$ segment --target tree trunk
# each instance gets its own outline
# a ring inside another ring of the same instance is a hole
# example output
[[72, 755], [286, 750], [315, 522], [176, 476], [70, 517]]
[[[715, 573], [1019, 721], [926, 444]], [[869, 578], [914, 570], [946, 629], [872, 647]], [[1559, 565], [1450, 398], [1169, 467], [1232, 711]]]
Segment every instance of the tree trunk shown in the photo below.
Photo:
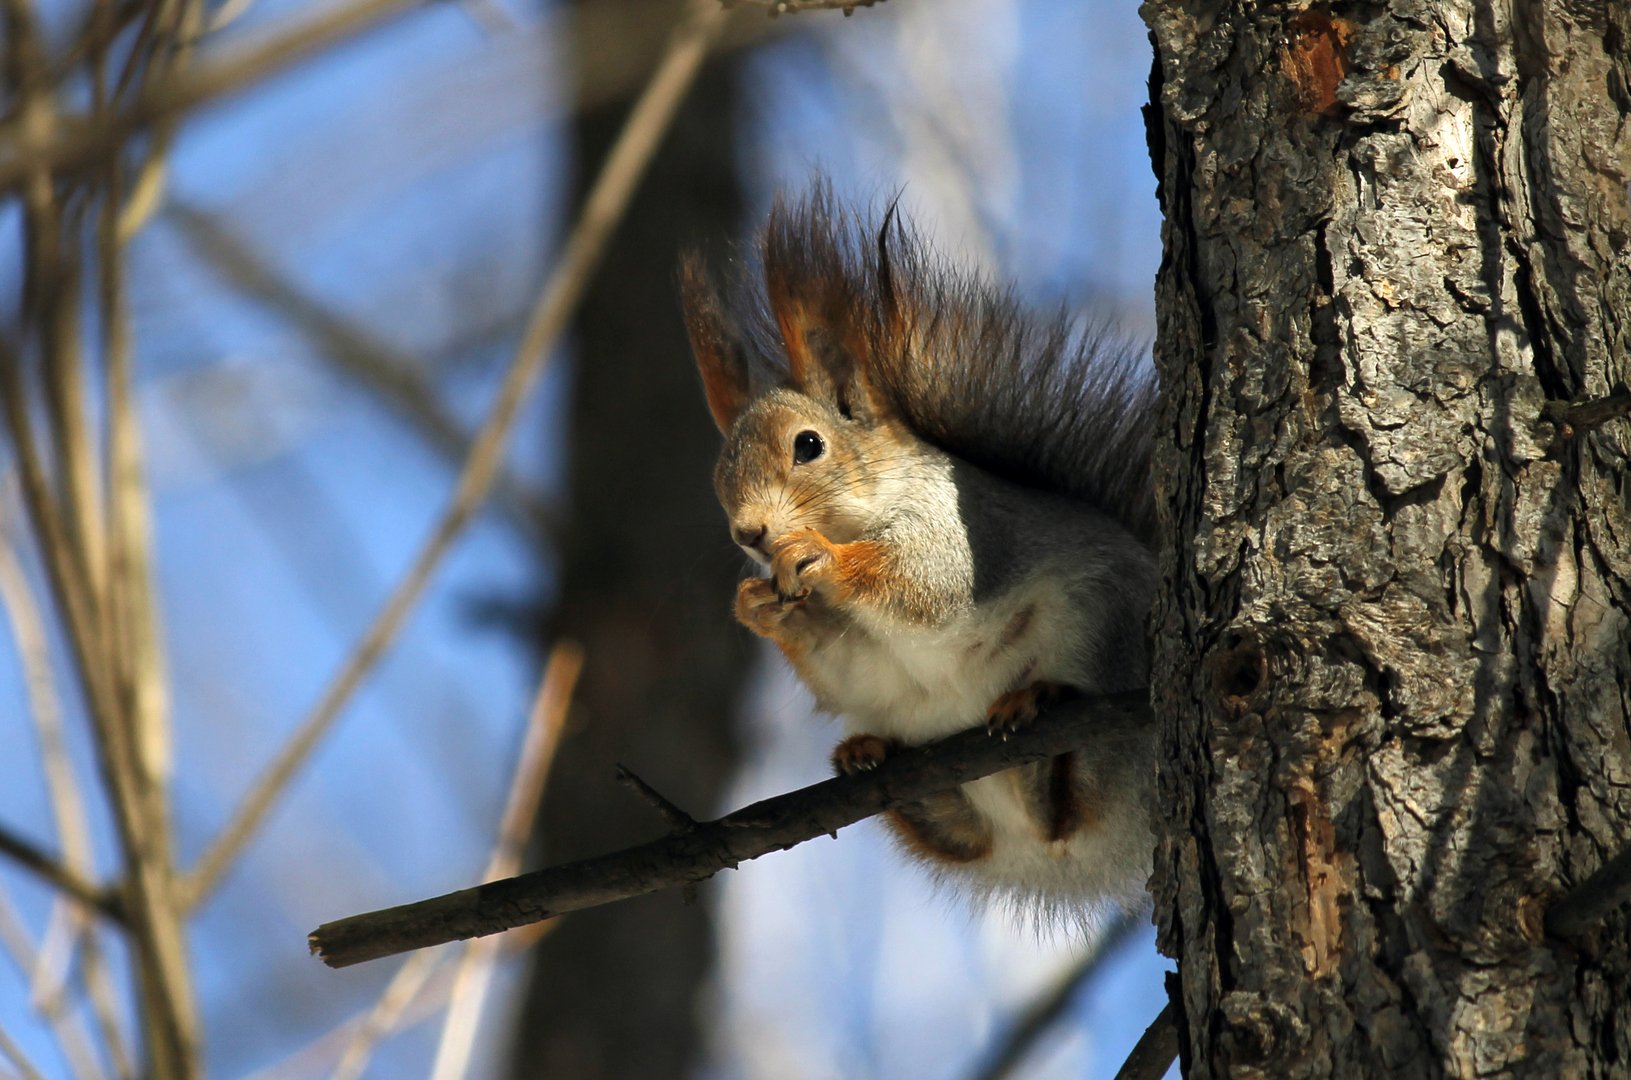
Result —
[[1155, 703], [1166, 719], [1156, 905], [1162, 948], [1176, 958], [1186, 1075], [1631, 1076], [1631, 919], [1620, 909], [1577, 944], [1546, 939], [1546, 905], [1631, 841], [1631, 423], [1576, 428], [1542, 421], [1544, 402], [1596, 399], [1631, 379], [1631, 211], [1627, 204], [1627, 5], [1542, 0], [1361, 3], [1326, 8], [1152, 0], [1143, 7], [1157, 50], [1149, 128], [1166, 223], [1157, 301], [1165, 444], [1157, 468], [1168, 535], [1158, 611]]
[[[700, 76], [625, 218], [575, 326], [576, 367], [569, 409], [569, 499], [559, 551], [560, 593], [549, 629], [583, 643], [587, 657], [571, 728], [556, 761], [541, 821], [543, 863], [554, 863], [606, 852], [659, 835], [667, 827], [651, 807], [617, 783], [613, 769], [622, 762], [693, 814], [712, 815], [737, 759], [733, 708], [752, 655], [750, 641], [727, 616], [741, 564], [709, 482], [719, 440], [708, 418], [677, 306], [675, 267], [683, 244], [734, 238], [741, 216], [730, 120], [736, 82], [727, 61], [717, 61]], [[638, 1080], [686, 1076], [699, 1057], [708, 1016], [698, 1000], [715, 953], [710, 909], [669, 892], [570, 915], [540, 946], [517, 1032], [512, 1074], [519, 1079]], [[576, 129], [581, 173], [598, 167], [627, 114], [626, 101], [584, 112]]]

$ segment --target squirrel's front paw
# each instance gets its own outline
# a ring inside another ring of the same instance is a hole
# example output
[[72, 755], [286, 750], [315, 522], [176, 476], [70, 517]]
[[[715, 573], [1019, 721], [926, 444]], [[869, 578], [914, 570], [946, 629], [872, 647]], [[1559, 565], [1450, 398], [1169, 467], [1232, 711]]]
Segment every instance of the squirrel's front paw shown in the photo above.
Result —
[[833, 545], [820, 533], [812, 529], [803, 529], [790, 535], [774, 552], [771, 565], [771, 579], [779, 596], [784, 600], [792, 601], [806, 598], [828, 577], [834, 564]]
[[758, 635], [769, 638], [775, 638], [794, 607], [782, 599], [771, 581], [760, 578], [749, 578], [741, 582], [738, 588], [734, 610], [737, 621]]
[[884, 759], [903, 746], [899, 741], [869, 734], [858, 734], [846, 738], [835, 747], [830, 757], [835, 773], [847, 775], [876, 768]]
[[1039, 682], [1004, 693], [988, 709], [987, 726], [989, 733], [1004, 737], [1029, 725], [1046, 705], [1065, 696], [1070, 689], [1062, 684]]

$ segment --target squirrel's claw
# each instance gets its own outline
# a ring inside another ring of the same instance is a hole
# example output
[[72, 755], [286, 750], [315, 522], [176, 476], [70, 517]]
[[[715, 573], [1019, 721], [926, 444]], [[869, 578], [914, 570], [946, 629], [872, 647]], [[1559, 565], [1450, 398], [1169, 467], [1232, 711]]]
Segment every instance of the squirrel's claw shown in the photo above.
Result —
[[832, 750], [831, 761], [836, 774], [847, 775], [874, 769], [884, 760], [903, 745], [899, 741], [870, 734], [857, 734], [844, 739]]
[[1064, 695], [1067, 688], [1058, 684], [1043, 682], [1038, 682], [1006, 692], [991, 705], [987, 714], [987, 729], [990, 734], [1001, 737], [1006, 740], [1009, 734], [1021, 730], [1032, 722], [1044, 706]]

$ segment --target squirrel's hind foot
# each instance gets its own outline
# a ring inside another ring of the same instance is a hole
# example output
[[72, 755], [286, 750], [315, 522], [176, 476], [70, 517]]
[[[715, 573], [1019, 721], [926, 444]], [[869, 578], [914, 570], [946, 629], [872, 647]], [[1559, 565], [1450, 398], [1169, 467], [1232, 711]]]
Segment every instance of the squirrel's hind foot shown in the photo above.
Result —
[[987, 729], [991, 735], [1004, 737], [1029, 725], [1043, 708], [1067, 695], [1072, 688], [1058, 683], [1038, 682], [1003, 693], [987, 710]]
[[873, 769], [889, 756], [902, 748], [904, 744], [897, 740], [869, 734], [857, 734], [844, 739], [832, 751], [831, 762], [835, 772], [843, 776]]

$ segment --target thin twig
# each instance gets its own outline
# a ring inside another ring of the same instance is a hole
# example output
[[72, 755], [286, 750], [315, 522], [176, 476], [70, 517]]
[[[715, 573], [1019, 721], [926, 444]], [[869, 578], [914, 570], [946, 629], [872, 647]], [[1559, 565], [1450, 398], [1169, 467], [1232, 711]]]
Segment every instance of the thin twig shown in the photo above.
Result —
[[[22, 177], [22, 235], [26, 272], [20, 308], [40, 351], [46, 442], [55, 456], [50, 477], [55, 483], [58, 510], [70, 545], [68, 552], [95, 603], [99, 600], [105, 563], [100, 547], [103, 540], [88, 422], [83, 411], [85, 396], [81, 355], [80, 260], [75, 234], [77, 217], [46, 168], [34, 165]], [[16, 111], [15, 129], [21, 137], [50, 140], [63, 128], [49, 74], [47, 48], [29, 0], [4, 0], [5, 34], [10, 40], [5, 60]]]
[[1547, 933], [1556, 938], [1577, 939], [1612, 911], [1631, 901], [1631, 849], [1627, 849], [1607, 861], [1596, 871], [1550, 907], [1546, 914], [1545, 925]]
[[136, 405], [124, 273], [124, 241], [120, 235], [119, 170], [116, 161], [111, 165], [98, 231], [99, 301], [103, 359], [106, 370], [106, 464], [108, 504], [108, 615], [122, 684], [120, 690], [137, 755], [136, 762], [150, 804], [150, 824], [164, 833], [166, 849], [156, 855], [168, 870], [172, 865], [167, 846], [170, 832], [167, 790], [170, 770], [169, 687], [153, 584], [153, 524], [143, 442]]
[[[84, 799], [68, 752], [63, 730], [61, 701], [56, 687], [42, 608], [14, 551], [19, 538], [9, 529], [9, 518], [0, 521], [0, 606], [5, 608], [23, 672], [38, 750], [64, 869], [87, 882], [94, 877], [94, 860]], [[69, 900], [54, 905], [40, 953], [41, 965], [31, 978], [32, 996], [39, 1007], [49, 1010], [66, 987], [76, 941], [90, 930], [85, 905]], [[122, 1045], [111, 1045], [115, 1061], [123, 1061]], [[13, 484], [0, 486], [0, 499], [8, 500]]]
[[[0, 410], [4, 417], [3, 429], [17, 466], [24, 506], [56, 605], [66, 628], [72, 657], [96, 735], [97, 758], [123, 849], [129, 854], [147, 844], [147, 827], [140, 819], [131, 752], [109, 678], [105, 632], [71, 548], [33, 432], [22, 365], [4, 336], [0, 336]], [[135, 908], [120, 906], [129, 924], [139, 960], [159, 963], [178, 952], [164, 943], [176, 938], [154, 927], [148, 914], [159, 890], [151, 874], [138, 874], [125, 894]], [[89, 953], [86, 974], [99, 1020], [112, 1014], [103, 1000], [106, 979]], [[149, 1033], [156, 1047], [173, 1042], [153, 1028]], [[152, 1001], [161, 1013], [169, 1007], [154, 993]], [[169, 1030], [174, 1027], [158, 1015], [154, 1023]], [[118, 1061], [119, 1042], [110, 1040], [109, 1047]], [[146, 973], [141, 976], [144, 986], [150, 982]]]
[[98, 927], [86, 925], [80, 943], [80, 974], [90, 1009], [104, 1048], [107, 1052], [115, 1074], [121, 1080], [133, 1080], [137, 1072], [119, 1021], [119, 1011], [113, 983], [101, 941]]
[[[530, 710], [527, 732], [499, 828], [499, 839], [483, 880], [513, 874], [530, 831], [549, 766], [553, 760], [572, 691], [582, 665], [581, 648], [563, 643], [552, 652]], [[329, 1080], [355, 1080], [364, 1072], [377, 1043], [394, 1030], [409, 1005], [416, 999], [433, 972], [437, 955], [422, 951], [408, 958], [397, 970], [373, 1008], [355, 1028]], [[440, 1063], [450, 1044], [449, 1036], [454, 1014], [485, 982], [472, 986], [470, 971], [474, 948], [466, 949], [445, 996], [451, 1004], [435, 1060]], [[440, 1075], [440, 1064], [433, 1074]]]
[[[109, 489], [127, 478], [136, 419], [129, 402], [128, 349], [122, 318], [121, 245], [116, 228], [123, 186], [122, 162], [114, 155], [81, 183], [65, 183], [44, 163], [25, 155], [19, 160], [27, 267], [19, 347], [33, 347], [45, 438], [36, 444], [30, 416], [30, 390], [16, 355], [0, 357], [8, 368], [3, 388], [7, 432], [20, 465], [26, 506], [70, 642], [94, 729], [97, 760], [118, 831], [126, 874], [119, 891], [151, 1073], [181, 1080], [197, 1074], [196, 1023], [173, 880], [165, 778], [153, 752], [155, 692], [163, 686], [155, 667], [150, 605], [142, 602], [148, 569], [145, 544], [132, 544], [128, 524], [146, 509], [129, 507], [131, 492]], [[12, 38], [8, 67], [16, 76], [21, 121], [13, 129], [19, 145], [50, 145], [79, 127], [60, 118], [27, 0], [5, 0], [6, 23]], [[185, 63], [187, 50], [174, 40], [197, 20], [198, 0], [156, 5], [125, 52], [126, 72], [171, 69]], [[86, 219], [98, 214], [98, 314], [111, 378], [99, 396], [88, 384], [82, 291]], [[86, 983], [117, 1068], [129, 1072], [106, 996], [95, 938], [87, 936]], [[109, 104], [106, 37], [88, 51], [93, 115], [104, 115]], [[111, 11], [99, 4], [92, 16], [102, 26], [111, 20]], [[97, 456], [105, 447], [111, 460], [105, 470]], [[103, 417], [110, 429], [95, 429]]]
[[64, 740], [61, 701], [57, 692], [43, 613], [14, 550], [18, 537], [9, 529], [9, 520], [0, 526], [0, 605], [5, 608], [24, 674], [31, 714], [56, 830], [63, 848], [66, 867], [84, 877], [88, 875], [93, 863], [85, 805]]
[[409, 957], [401, 964], [372, 1008], [355, 1024], [329, 1080], [356, 1080], [366, 1068], [378, 1043], [396, 1028], [406, 1010], [418, 997], [437, 966], [440, 957], [433, 953], [421, 952]]
[[[167, 212], [196, 251], [243, 291], [272, 305], [312, 342], [322, 355], [343, 373], [367, 387], [410, 424], [431, 447], [452, 463], [464, 462], [470, 451], [470, 438], [462, 423], [447, 409], [433, 384], [419, 373], [415, 365], [379, 338], [329, 306], [301, 291], [211, 216], [181, 204], [172, 203]], [[545, 501], [504, 468], [494, 482], [494, 499], [507, 510], [513, 521], [540, 542], [550, 536], [552, 523]]]
[[[89, 1036], [77, 1016], [58, 1011], [42, 1015], [76, 1080], [104, 1080], [105, 1074], [97, 1062]], [[14, 909], [6, 892], [0, 889], [0, 945], [20, 973], [25, 976], [38, 966], [37, 952], [33, 942]]]
[[1623, 389], [1605, 397], [1584, 401], [1547, 401], [1541, 409], [1542, 418], [1556, 425], [1560, 438], [1571, 439], [1619, 417], [1631, 416], [1631, 391]]
[[1179, 1048], [1176, 1012], [1170, 1000], [1146, 1030], [1116, 1074], [1115, 1080], [1162, 1080], [1178, 1056]]
[[[429, 974], [416, 994], [404, 1000], [397, 1015], [376, 1018], [383, 997], [366, 1013], [351, 1016], [279, 1061], [240, 1079], [245, 1080], [294, 1080], [312, 1076], [340, 1060], [369, 1023], [383, 1023], [384, 1031], [369, 1038], [370, 1046], [382, 1035], [401, 1031], [426, 1021], [442, 1012], [449, 999], [453, 981], [449, 964], [437, 962], [447, 958], [435, 953], [421, 952], [409, 957], [393, 978], [393, 983], [408, 966], [424, 961]], [[523, 955], [546, 936], [538, 931], [553, 929], [555, 922], [521, 928], [500, 936], [505, 956]]]
[[0, 1027], [0, 1058], [4, 1058], [20, 1073], [23, 1080], [44, 1080], [43, 1074], [30, 1062], [20, 1046]]
[[1105, 963], [1143, 924], [1145, 920], [1124, 914], [1104, 929], [1095, 941], [1092, 950], [1055, 985], [1033, 1002], [1017, 1020], [981, 1068], [972, 1075], [972, 1080], [1003, 1080], [1014, 1075], [1041, 1037], [1063, 1017], [1071, 1003], [1088, 983], [1101, 971]]
[[[0, 142], [0, 192], [16, 188], [31, 170], [41, 167], [57, 170], [79, 167], [118, 151], [130, 137], [163, 120], [174, 119], [195, 108], [253, 87], [260, 80], [405, 14], [419, 6], [434, 6], [426, 0], [366, 0], [356, 5], [212, 63], [150, 89], [123, 111], [69, 124], [53, 138], [34, 137]], [[629, 85], [624, 64], [631, 52], [630, 27], [637, 34], [670, 6], [667, 0], [643, 0], [635, 3], [598, 3], [564, 18], [590, 28], [590, 33], [577, 33], [559, 52], [580, 58], [593, 48], [595, 61], [581, 85], [580, 108], [625, 98]], [[726, 48], [745, 48], [775, 33], [773, 20], [738, 22], [720, 44]], [[55, 67], [66, 71], [83, 57], [83, 35], [78, 35]], [[129, 11], [106, 31], [111, 36], [123, 32], [139, 12], [154, 10], [146, 5]], [[552, 18], [536, 36], [559, 46], [563, 32]]]
[[297, 29], [144, 90], [132, 105], [103, 121], [71, 127], [47, 135], [24, 133], [8, 145], [0, 143], [0, 190], [12, 190], [38, 170], [58, 171], [82, 165], [121, 146], [132, 135], [198, 106], [239, 91], [315, 53], [334, 46], [424, 4], [426, 0], [360, 0]]
[[891, 806], [932, 794], [1016, 765], [1053, 756], [1078, 745], [1109, 724], [1120, 726], [1151, 722], [1147, 694], [1135, 693], [1058, 703], [1026, 729], [1004, 741], [991, 738], [982, 727], [891, 757], [869, 773], [839, 777], [758, 803], [694, 829], [611, 854], [559, 866], [410, 904], [329, 922], [309, 935], [311, 950], [332, 967], [341, 967], [405, 951], [500, 931], [588, 907], [706, 880], [720, 870], [840, 829]]
[[[85, 198], [73, 201], [71, 214], [59, 214], [54, 178], [36, 161], [23, 162], [25, 235], [29, 256], [23, 313], [39, 352], [45, 401], [46, 441], [57, 457], [47, 470], [33, 432], [29, 396], [19, 359], [9, 348], [0, 348], [1, 387], [7, 435], [20, 467], [25, 504], [73, 650], [73, 657], [95, 732], [97, 756], [129, 874], [122, 891], [152, 1072], [181, 1080], [192, 1076], [196, 1063], [193, 1019], [180, 929], [175, 919], [166, 853], [168, 824], [152, 812], [157, 805], [152, 787], [142, 784], [118, 679], [119, 665], [105, 611], [106, 541], [95, 458], [79, 331], [84, 315], [78, 292], [78, 265]], [[18, 128], [24, 138], [50, 141], [58, 130], [49, 92], [24, 94], [26, 119]], [[7, 26], [14, 31], [28, 24], [23, 0], [6, 0]], [[14, 36], [13, 47], [26, 53], [24, 34]]]
[[[121, 845], [128, 854], [145, 843], [145, 826], [137, 819], [132, 757], [123, 728], [116, 718], [117, 706], [108, 678], [104, 629], [92, 608], [84, 582], [71, 557], [69, 542], [45, 477], [45, 471], [32, 430], [20, 362], [0, 336], [0, 405], [5, 421], [2, 426], [18, 467], [24, 506], [56, 600], [96, 735], [97, 760], [111, 803]], [[137, 903], [135, 912], [119, 904], [119, 912], [126, 916], [139, 957], [159, 959], [176, 951], [162, 947], [162, 934], [151, 929], [147, 914], [155, 890], [150, 875], [139, 875], [126, 895]], [[94, 950], [87, 953], [86, 975], [99, 1021], [111, 1032], [106, 995], [106, 981]], [[108, 1046], [121, 1070], [122, 1043], [110, 1037]]]
[[537, 302], [492, 411], [480, 429], [449, 506], [410, 567], [312, 713], [249, 792], [236, 815], [201, 860], [183, 893], [193, 905], [212, 891], [368, 673], [394, 639], [440, 561], [483, 501], [495, 477], [514, 421], [568, 323], [637, 184], [725, 19], [714, 0], [694, 0], [690, 14], [676, 31], [666, 55], [633, 110], [591, 190], [553, 275]]
[[122, 847], [133, 872], [125, 887], [123, 908], [135, 953], [150, 1054], [155, 1055], [155, 1069], [179, 1077], [190, 1076], [192, 1020], [179, 924], [167, 915], [173, 893], [164, 870], [154, 862], [155, 846], [163, 841], [163, 832], [147, 819], [148, 802], [142, 794], [128, 728], [123, 724], [116, 688], [111, 684], [108, 633], [95, 607], [51, 494], [32, 428], [20, 364], [0, 337], [0, 406], [4, 411], [4, 429], [19, 467], [25, 507], [49, 576], [53, 596], [66, 625], [73, 658], [95, 730], [97, 758]]
[[[582, 649], [573, 643], [560, 643], [554, 648], [530, 710], [527, 732], [501, 819], [498, 839], [482, 880], [491, 881], [514, 875], [518, 870], [538, 812], [583, 661]], [[451, 998], [430, 1075], [432, 1080], [461, 1080], [466, 1074], [486, 996], [495, 970], [501, 939], [492, 936], [468, 943], [456, 969]]]
[[98, 885], [84, 878], [38, 846], [12, 832], [4, 826], [0, 826], [0, 852], [54, 887], [117, 922], [124, 917], [110, 894]]
[[815, 10], [840, 10], [847, 18], [858, 8], [871, 7], [885, 0], [719, 0], [727, 10], [743, 6], [765, 9], [771, 17]]
[[[101, 339], [104, 462], [101, 482], [104, 569], [99, 599], [115, 693], [112, 730], [119, 738], [103, 751], [123, 757], [128, 787], [111, 792], [133, 827], [123, 838], [138, 987], [137, 1002], [144, 1027], [148, 1071], [182, 1080], [200, 1073], [199, 1019], [185, 944], [184, 913], [176, 892], [177, 872], [169, 797], [170, 749], [168, 684], [152, 584], [151, 511], [139, 421], [136, 412], [124, 271], [124, 245], [145, 214], [141, 204], [156, 205], [164, 185], [164, 162], [177, 117], [159, 117], [133, 166], [139, 183], [127, 193], [125, 156], [109, 154], [85, 175], [101, 187], [96, 204], [96, 293]], [[181, 0], [164, 6], [142, 30], [142, 43], [126, 57], [125, 75], [147, 87], [171, 84], [192, 62], [193, 44], [202, 25], [201, 0]], [[79, 412], [87, 426], [96, 414], [83, 407]], [[94, 114], [105, 121], [109, 102]]]
[[[146, 897], [139, 902], [145, 913], [136, 957], [144, 969], [138, 982], [145, 999], [141, 1007], [153, 1042], [159, 1027], [172, 1030], [188, 1070], [196, 1068], [196, 1025], [189, 974], [181, 950], [181, 914], [174, 902], [173, 828], [168, 803], [170, 751], [168, 678], [153, 591], [151, 507], [134, 392], [132, 346], [126, 302], [124, 245], [163, 196], [169, 125], [163, 125], [138, 166], [138, 179], [127, 197], [123, 161], [119, 155], [108, 156], [94, 175], [103, 195], [97, 205], [97, 294], [105, 400], [106, 582], [104, 616], [121, 716], [134, 754], [129, 764], [140, 786], [141, 848], [125, 847], [132, 880]], [[80, 917], [82, 986], [115, 1072], [123, 1080], [136, 1076], [136, 1067], [124, 1043], [113, 987], [97, 929]], [[112, 36], [104, 33], [91, 53], [93, 116], [106, 120], [113, 106], [108, 87]], [[165, 74], [181, 69], [190, 59], [190, 48], [168, 49], [165, 41], [155, 41]], [[184, 30], [198, 18], [200, 3], [179, 4], [173, 9]], [[95, 7], [105, 22], [116, 22], [109, 0], [100, 0]]]
[[653, 806], [674, 832], [683, 832], [694, 830], [698, 824], [694, 818], [668, 799], [623, 764], [617, 764], [616, 769], [616, 778], [640, 796], [642, 800]]

